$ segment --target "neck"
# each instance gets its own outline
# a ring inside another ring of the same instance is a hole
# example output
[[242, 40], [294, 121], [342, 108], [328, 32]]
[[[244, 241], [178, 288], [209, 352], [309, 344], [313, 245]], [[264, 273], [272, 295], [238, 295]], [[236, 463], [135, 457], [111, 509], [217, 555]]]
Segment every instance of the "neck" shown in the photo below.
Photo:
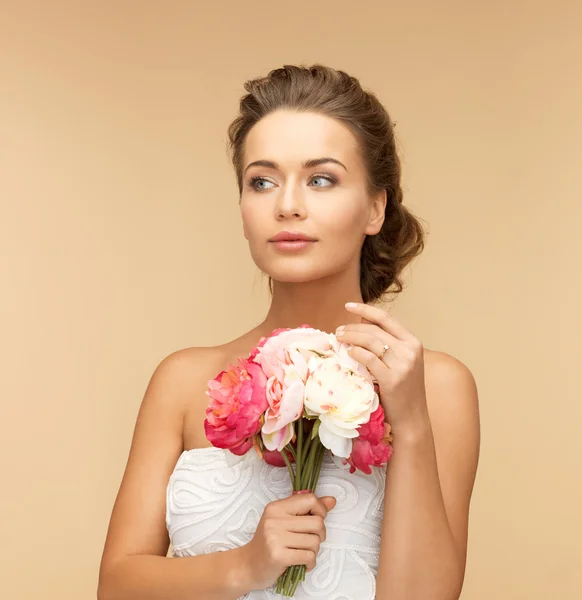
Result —
[[352, 323], [361, 322], [360, 318], [345, 310], [345, 303], [350, 301], [355, 302], [363, 302], [360, 290], [358, 278], [351, 273], [344, 272], [327, 277], [307, 282], [295, 283], [273, 281], [273, 295], [269, 311], [263, 323], [259, 326], [262, 335], [267, 335], [277, 328], [294, 328], [306, 324], [314, 328], [333, 334], [338, 326]]

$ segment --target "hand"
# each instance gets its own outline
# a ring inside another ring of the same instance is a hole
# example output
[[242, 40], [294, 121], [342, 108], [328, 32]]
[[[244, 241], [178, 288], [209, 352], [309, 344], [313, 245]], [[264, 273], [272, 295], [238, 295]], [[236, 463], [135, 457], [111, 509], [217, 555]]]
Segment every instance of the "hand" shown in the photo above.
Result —
[[327, 514], [336, 504], [335, 498], [328, 496], [319, 498], [313, 493], [293, 495], [287, 498], [271, 502], [266, 505], [253, 539], [246, 545], [248, 562], [254, 589], [263, 589], [274, 584], [287, 567], [294, 565], [306, 565], [306, 572], [311, 571], [315, 566], [321, 542], [325, 541], [326, 535], [324, 520]]
[[[336, 332], [339, 341], [353, 346], [349, 351], [350, 356], [365, 365], [378, 384], [380, 402], [396, 439], [399, 430], [405, 430], [427, 421], [428, 415], [424, 377], [424, 360], [422, 343], [390, 314], [379, 308], [359, 303], [347, 303], [345, 309], [362, 317], [362, 323], [350, 324], [340, 327]], [[379, 359], [385, 345], [390, 346]]]

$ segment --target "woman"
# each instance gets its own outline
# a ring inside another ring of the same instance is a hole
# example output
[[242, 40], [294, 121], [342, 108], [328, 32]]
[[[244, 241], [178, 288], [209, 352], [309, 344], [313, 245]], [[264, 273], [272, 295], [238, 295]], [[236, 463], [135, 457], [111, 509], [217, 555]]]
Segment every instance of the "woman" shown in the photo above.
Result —
[[[398, 320], [372, 304], [390, 289], [401, 292], [400, 272], [424, 247], [421, 223], [402, 205], [401, 173], [390, 116], [372, 93], [363, 90], [356, 78], [321, 65], [308, 67], [286, 66], [246, 83], [239, 114], [228, 130], [238, 183], [243, 228], [254, 262], [269, 277], [273, 301], [263, 322], [241, 337], [221, 346], [183, 349], [165, 358], [154, 372], [140, 407], [127, 465], [113, 511], [101, 563], [98, 595], [101, 600], [212, 600], [275, 598], [274, 583], [288, 565], [306, 564], [309, 572], [294, 598], [373, 600], [450, 600], [458, 598], [464, 577], [469, 508], [479, 454], [479, 421], [476, 383], [466, 365], [446, 353], [424, 349], [419, 340]], [[304, 324], [336, 334], [352, 347], [351, 355], [366, 366], [378, 382], [380, 399], [393, 432], [393, 455], [387, 468], [374, 467], [372, 475], [347, 473], [331, 459], [325, 461], [315, 493], [291, 496], [287, 471], [261, 462], [253, 451], [240, 458], [210, 445], [204, 434], [207, 381], [240, 356], [246, 356], [261, 338], [279, 327], [297, 327]], [[167, 556], [170, 541], [174, 558]]]

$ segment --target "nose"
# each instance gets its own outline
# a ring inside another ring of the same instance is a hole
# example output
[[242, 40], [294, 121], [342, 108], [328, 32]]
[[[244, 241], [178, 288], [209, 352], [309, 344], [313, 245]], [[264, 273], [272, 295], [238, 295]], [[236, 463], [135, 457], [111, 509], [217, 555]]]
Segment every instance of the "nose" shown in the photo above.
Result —
[[282, 193], [278, 196], [275, 208], [276, 216], [277, 220], [284, 220], [292, 218], [299, 219], [305, 219], [307, 214], [305, 202], [300, 186], [290, 183], [284, 187]]

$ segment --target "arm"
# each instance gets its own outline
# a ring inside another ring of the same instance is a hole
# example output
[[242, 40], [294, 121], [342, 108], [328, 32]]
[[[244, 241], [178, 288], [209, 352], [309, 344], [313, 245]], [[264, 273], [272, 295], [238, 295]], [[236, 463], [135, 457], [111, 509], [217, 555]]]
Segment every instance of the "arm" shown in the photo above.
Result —
[[176, 559], [152, 555], [129, 555], [109, 567], [106, 583], [100, 584], [98, 595], [99, 600], [173, 600], [236, 600], [252, 589], [246, 582], [248, 569], [244, 565], [244, 548], [237, 548], [232, 550]]
[[189, 349], [176, 352], [162, 361], [155, 370], [144, 396], [138, 415], [125, 471], [113, 509], [99, 571], [98, 600], [190, 600], [234, 600], [252, 589], [248, 575], [251, 571], [246, 563], [246, 550], [242, 548], [205, 555], [175, 559], [167, 557], [169, 542], [165, 521], [166, 489], [170, 475], [183, 448], [183, 419], [186, 407], [203, 393], [206, 373], [209, 369], [207, 349]]
[[461, 592], [465, 568], [467, 544], [469, 506], [478, 462], [480, 433], [477, 388], [472, 375], [465, 365], [447, 354], [435, 352], [426, 372], [426, 392], [428, 411], [419, 415], [414, 425], [394, 439], [394, 453], [388, 465], [385, 488], [384, 515], [377, 582], [377, 600], [457, 600]]

